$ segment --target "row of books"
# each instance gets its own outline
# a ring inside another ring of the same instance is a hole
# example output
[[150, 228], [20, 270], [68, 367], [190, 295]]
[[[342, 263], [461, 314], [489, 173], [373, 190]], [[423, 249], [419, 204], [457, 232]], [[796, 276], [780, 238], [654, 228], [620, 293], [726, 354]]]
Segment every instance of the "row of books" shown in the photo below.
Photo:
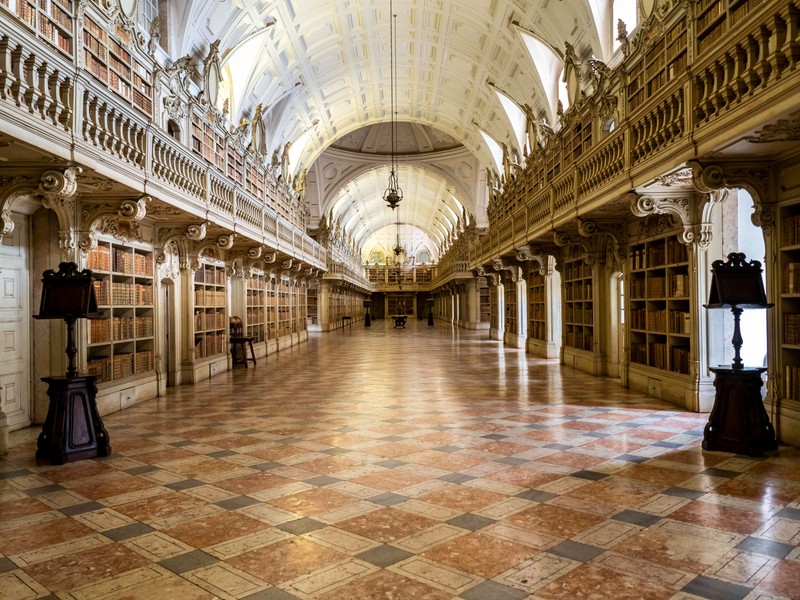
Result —
[[582, 284], [578, 282], [573, 282], [570, 284], [566, 285], [564, 289], [566, 301], [579, 301], [583, 300], [592, 301], [592, 283], [587, 281]]
[[103, 382], [121, 379], [153, 370], [154, 366], [154, 356], [152, 350], [145, 350], [132, 353], [125, 353], [117, 354], [112, 357], [102, 357], [92, 358], [87, 361], [87, 373], [96, 377], [99, 382]]
[[577, 330], [569, 330], [564, 333], [564, 342], [566, 346], [589, 351], [593, 351], [593, 335], [592, 330], [584, 330], [582, 327]]
[[101, 280], [95, 280], [93, 284], [96, 300], [98, 305], [103, 306], [115, 305], [116, 306], [151, 306], [153, 303], [153, 286], [149, 284], [135, 284], [119, 282], [111, 282], [105, 278]]
[[800, 314], [796, 313], [783, 313], [783, 340], [785, 344], [800, 344]]
[[152, 277], [153, 271], [152, 255], [150, 253], [144, 254], [124, 248], [114, 248], [101, 244], [87, 254], [87, 268], [92, 270], [109, 271], [125, 274], [133, 274], [141, 276]]
[[569, 281], [584, 278], [592, 278], [592, 266], [586, 264], [582, 261], [574, 261], [566, 264], [565, 267], [565, 280]]
[[197, 283], [201, 283], [217, 285], [226, 285], [226, 278], [225, 269], [207, 265], [199, 268], [195, 271], [194, 280]]
[[784, 388], [785, 397], [791, 399], [800, 399], [800, 367], [787, 365], [785, 367], [785, 375]]
[[199, 289], [194, 289], [194, 302], [195, 306], [224, 307], [226, 303], [226, 292], [224, 291]]
[[138, 338], [148, 338], [154, 335], [153, 316], [139, 316], [137, 317], [114, 317], [110, 319], [97, 319], [89, 321], [89, 343], [100, 343]]
[[800, 263], [796, 262], [785, 264], [783, 276], [783, 293], [800, 293]]
[[225, 341], [227, 336], [221, 333], [203, 335], [195, 337], [194, 354], [194, 358], [204, 358], [225, 352]]
[[593, 324], [593, 310], [591, 307], [583, 308], [570, 306], [568, 305], [565, 312], [566, 322], [579, 325], [584, 324], [590, 325]]
[[[646, 365], [663, 370], [667, 370], [667, 344], [660, 342], [652, 342], [650, 343], [632, 343], [630, 349], [630, 358], [631, 362], [639, 364]], [[689, 362], [690, 352], [688, 347], [682, 346], [672, 346], [670, 349], [670, 361], [669, 369], [674, 372], [685, 374], [689, 374]]]
[[222, 312], [214, 312], [206, 313], [202, 312], [195, 312], [194, 321], [195, 332], [224, 329], [228, 328], [228, 317]]

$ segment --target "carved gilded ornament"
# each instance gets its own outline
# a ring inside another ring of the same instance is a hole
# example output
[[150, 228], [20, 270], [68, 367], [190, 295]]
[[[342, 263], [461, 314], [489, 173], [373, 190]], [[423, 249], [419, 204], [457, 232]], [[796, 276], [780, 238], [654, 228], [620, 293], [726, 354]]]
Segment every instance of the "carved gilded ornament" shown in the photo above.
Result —
[[107, 235], [124, 242], [131, 241], [142, 241], [139, 223], [147, 214], [147, 203], [151, 200], [147, 195], [135, 200], [129, 199], [116, 203], [94, 204], [84, 204], [82, 208], [82, 218], [85, 228], [79, 232], [79, 238], [78, 245], [82, 252], [86, 253], [97, 247], [97, 235]]
[[755, 135], [745, 139], [752, 143], [765, 143], [795, 141], [800, 141], [800, 119], [782, 119], [774, 123], [765, 125], [762, 129], [756, 131]]

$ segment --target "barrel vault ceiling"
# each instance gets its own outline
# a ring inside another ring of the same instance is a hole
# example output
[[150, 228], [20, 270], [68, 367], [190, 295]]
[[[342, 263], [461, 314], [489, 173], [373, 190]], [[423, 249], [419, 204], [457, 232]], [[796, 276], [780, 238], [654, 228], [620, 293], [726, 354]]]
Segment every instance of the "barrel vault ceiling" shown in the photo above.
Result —
[[[323, 218], [342, 227], [366, 257], [372, 248], [395, 238], [399, 218], [404, 245], [425, 243], [435, 257], [467, 223], [486, 225], [486, 168], [499, 171], [498, 153], [501, 143], [521, 155], [519, 109], [527, 103], [536, 117], [554, 123], [561, 59], [566, 41], [574, 45], [579, 57], [612, 58], [612, 0], [392, 0], [359, 0], [170, 0], [168, 36], [163, 42], [171, 56], [204, 55], [210, 43], [218, 38], [224, 82], [222, 98], [227, 98], [232, 122], [251, 117], [259, 103], [264, 109], [269, 154], [288, 146], [289, 165], [294, 178], [305, 182], [312, 228]], [[397, 216], [381, 200], [388, 181], [390, 140], [390, 20], [396, 14], [397, 144], [400, 185], [406, 195]], [[533, 57], [531, 48], [543, 47], [542, 56]]]

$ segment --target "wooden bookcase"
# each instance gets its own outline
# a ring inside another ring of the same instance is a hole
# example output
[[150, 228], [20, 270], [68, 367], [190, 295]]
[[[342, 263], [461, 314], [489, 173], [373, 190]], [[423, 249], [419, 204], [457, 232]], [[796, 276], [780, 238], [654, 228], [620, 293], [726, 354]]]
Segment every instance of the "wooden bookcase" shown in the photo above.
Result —
[[35, 32], [39, 38], [45, 41], [63, 54], [72, 57], [74, 53], [74, 31], [73, 20], [74, 4], [72, 0], [0, 0], [0, 4], [6, 6], [23, 23]]
[[675, 235], [660, 236], [630, 247], [630, 269], [628, 301], [628, 313], [630, 337], [630, 362], [658, 369], [688, 375], [691, 351], [692, 329], [690, 303], [689, 257], [686, 246], [679, 241]]
[[265, 279], [263, 274], [255, 272], [246, 278], [246, 336], [253, 337], [255, 342], [264, 342], [266, 330], [265, 323], [266, 314], [265, 310]]
[[318, 303], [317, 288], [308, 288], [306, 295], [307, 317], [307, 323], [311, 325], [318, 325]]
[[505, 333], [514, 336], [518, 335], [519, 329], [518, 318], [517, 291], [516, 282], [512, 282], [510, 278], [505, 282], [504, 291], [505, 319]]
[[546, 302], [545, 278], [539, 271], [539, 267], [537, 262], [536, 268], [529, 271], [526, 280], [528, 284], [528, 315], [529, 319], [528, 338], [538, 340], [543, 342], [547, 340]]
[[292, 331], [291, 306], [291, 292], [289, 283], [282, 280], [277, 285], [277, 329], [279, 338], [286, 336], [291, 335]]
[[[496, 330], [499, 329], [500, 319], [498, 296], [498, 290], [497, 286], [488, 286], [489, 298], [490, 327]], [[502, 332], [498, 331], [498, 334], [502, 336]]]
[[108, 33], [106, 27], [87, 14], [84, 18], [83, 27], [84, 68], [111, 89], [148, 116], [152, 116], [153, 91], [152, 86], [152, 68], [136, 57], [130, 50], [130, 34], [119, 26], [114, 27], [113, 34]]
[[228, 324], [226, 309], [227, 288], [225, 268], [219, 265], [207, 263], [201, 263], [194, 275], [194, 359], [203, 359], [227, 352]]
[[563, 150], [563, 166], [566, 168], [579, 159], [581, 155], [589, 150], [592, 144], [592, 122], [593, 116], [591, 112], [587, 112], [573, 127], [566, 138]]
[[564, 317], [563, 344], [567, 347], [590, 352], [594, 350], [594, 312], [593, 289], [593, 270], [591, 265], [587, 265], [582, 257], [570, 257], [564, 261]]
[[800, 204], [793, 204], [780, 207], [779, 267], [780, 271], [780, 288], [779, 316], [781, 361], [783, 368], [783, 385], [777, 396], [795, 401], [800, 401]]
[[95, 275], [94, 288], [102, 318], [87, 320], [87, 372], [97, 377], [98, 383], [108, 382], [154, 371], [154, 302], [153, 257], [152, 251], [111, 242], [99, 241], [97, 247], [87, 254], [86, 265]]
[[659, 37], [640, 60], [628, 70], [627, 98], [630, 112], [634, 112], [649, 98], [655, 94], [670, 81], [676, 78], [685, 70], [688, 60], [688, 35], [685, 17], [681, 17], [669, 27], [663, 36]]
[[304, 286], [296, 285], [292, 287], [292, 313], [293, 333], [299, 333], [306, 330], [307, 308], [307, 300], [306, 289]]
[[491, 318], [492, 314], [491, 309], [491, 288], [485, 283], [480, 285], [479, 290], [479, 307], [480, 323], [484, 323], [488, 326], [491, 322]]
[[194, 153], [200, 156], [206, 161], [222, 172], [225, 172], [226, 153], [225, 139], [219, 131], [201, 115], [197, 111], [193, 111], [191, 117], [191, 147]]
[[695, 35], [697, 42], [697, 55], [700, 56], [716, 43], [727, 31], [736, 26], [754, 8], [762, 4], [764, 0], [699, 0], [695, 6]]
[[277, 340], [278, 336], [277, 298], [277, 293], [278, 285], [275, 279], [270, 277], [266, 280], [265, 287], [265, 313], [266, 339], [272, 341]]

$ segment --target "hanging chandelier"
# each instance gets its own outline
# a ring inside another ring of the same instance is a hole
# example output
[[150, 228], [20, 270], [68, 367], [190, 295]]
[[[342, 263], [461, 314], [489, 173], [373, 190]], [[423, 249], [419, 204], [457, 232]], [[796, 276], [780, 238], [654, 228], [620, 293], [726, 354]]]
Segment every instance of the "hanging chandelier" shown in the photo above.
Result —
[[[395, 256], [399, 259], [400, 255], [404, 253], [405, 249], [400, 243], [400, 230], [399, 211], [397, 211], [396, 226], [396, 242], [392, 249]], [[399, 260], [397, 260], [397, 264], [399, 264]]]
[[396, 59], [396, 16], [393, 12], [393, 5], [392, 0], [390, 0], [390, 92], [391, 118], [390, 122], [391, 126], [390, 132], [391, 146], [390, 174], [388, 182], [388, 186], [383, 195], [384, 200], [392, 210], [396, 209], [403, 198], [403, 192], [400, 187], [397, 175], [396, 134], [397, 125], [396, 120], [396, 97], [397, 93], [396, 86], [395, 57]]

